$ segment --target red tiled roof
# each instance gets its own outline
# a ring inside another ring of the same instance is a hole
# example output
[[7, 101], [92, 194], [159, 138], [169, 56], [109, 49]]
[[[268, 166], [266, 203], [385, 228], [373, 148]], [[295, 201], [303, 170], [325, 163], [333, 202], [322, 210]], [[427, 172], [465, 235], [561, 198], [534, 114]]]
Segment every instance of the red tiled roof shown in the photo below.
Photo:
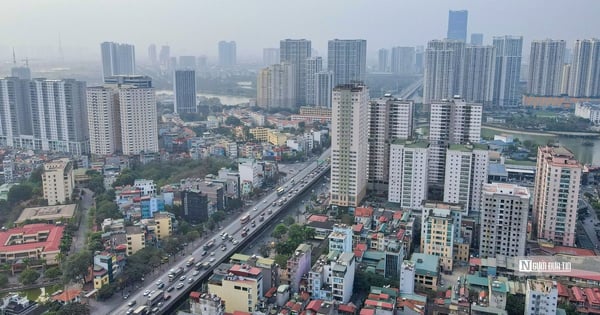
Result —
[[354, 232], [361, 232], [364, 226], [363, 224], [355, 224], [354, 226], [353, 224], [353, 228], [352, 226]]
[[77, 297], [81, 293], [81, 289], [67, 289], [67, 290], [58, 295], [52, 296], [52, 299], [56, 301], [60, 301], [66, 303], [67, 303], [71, 301]]
[[320, 308], [320, 306], [322, 302], [321, 300], [313, 300], [307, 305], [306, 309], [309, 310], [316, 312], [318, 312]]
[[558, 255], [581, 256], [596, 256], [594, 251], [589, 249], [580, 248], [563, 246], [555, 246], [553, 247], [542, 247], [541, 249], [554, 255]]
[[302, 303], [298, 302], [296, 303], [295, 303], [291, 309], [296, 312], [300, 312], [302, 308]]
[[284, 305], [287, 307], [291, 309], [294, 305], [295, 303], [291, 301], [289, 301]]
[[402, 218], [403, 212], [401, 211], [395, 211], [393, 215], [393, 219], [398, 220], [400, 220]]
[[[37, 224], [30, 224], [8, 230], [4, 232], [0, 232], [0, 252], [12, 252], [30, 250], [43, 247], [45, 251], [55, 251], [59, 250], [61, 240], [64, 230], [64, 226], [58, 226], [50, 224], [39, 223]], [[49, 232], [46, 241], [12, 245], [5, 245], [11, 236], [16, 234], [31, 235], [36, 235], [41, 232]]]
[[265, 296], [266, 298], [270, 298], [274, 295], [277, 290], [276, 286], [271, 288], [265, 293]]
[[312, 214], [308, 219], [309, 222], [327, 222], [329, 217], [321, 215], [316, 215]]
[[263, 271], [259, 268], [248, 266], [244, 266], [237, 264], [232, 266], [229, 270], [229, 272], [230, 272], [237, 275], [250, 275], [257, 276]]
[[370, 299], [365, 301], [365, 305], [371, 306], [382, 307], [389, 309], [393, 309], [394, 308], [394, 304], [392, 303], [380, 301], [377, 301], [371, 300]]
[[200, 298], [201, 294], [201, 293], [196, 291], [192, 291], [189, 296], [192, 299], [198, 300]]
[[388, 220], [388, 218], [384, 216], [382, 216], [379, 218], [379, 222], [387, 222]]
[[451, 290], [447, 290], [445, 293], [445, 298], [451, 298], [452, 294], [452, 291]]
[[469, 263], [472, 266], [481, 266], [481, 260], [482, 259], [478, 258], [472, 257], [474, 258], [470, 258]]
[[373, 214], [373, 208], [371, 207], [357, 207], [355, 210], [355, 217], [371, 217]]
[[251, 313], [240, 311], [235, 311], [234, 310], [233, 315], [252, 315]]
[[396, 236], [398, 240], [400, 240], [404, 237], [405, 231], [404, 229], [400, 229], [397, 233]]
[[363, 308], [360, 312], [360, 314], [358, 315], [375, 315], [375, 310], [373, 309], [367, 309]]
[[595, 305], [597, 307], [599, 304], [600, 306], [600, 301], [599, 297], [598, 288], [593, 288], [595, 289], [589, 288], [585, 288], [584, 291], [589, 304]]
[[583, 296], [583, 291], [578, 287], [572, 287], [571, 290], [574, 300], [574, 301], [579, 302], [585, 302], [585, 300]]
[[308, 300], [310, 297], [310, 293], [309, 293], [305, 291], [304, 290], [301, 294], [301, 299], [304, 301]]
[[567, 288], [562, 284], [559, 282], [557, 282], [558, 297], [559, 296], [567, 297], [569, 296]]
[[356, 312], [356, 308], [355, 306], [342, 304], [343, 305], [339, 305], [338, 310], [340, 311], [352, 313], [354, 314], [355, 310]]

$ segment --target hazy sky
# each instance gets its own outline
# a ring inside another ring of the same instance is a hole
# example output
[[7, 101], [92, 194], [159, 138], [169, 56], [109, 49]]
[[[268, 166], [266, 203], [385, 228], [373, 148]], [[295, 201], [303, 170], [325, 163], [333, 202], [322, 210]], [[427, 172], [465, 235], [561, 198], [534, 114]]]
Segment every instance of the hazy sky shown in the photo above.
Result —
[[600, 0], [370, 0], [213, 0], [209, 1], [199, 0], [2, 0], [0, 15], [0, 62], [11, 59], [10, 47], [17, 47], [17, 54], [38, 57], [42, 55], [58, 56], [58, 40], [60, 35], [65, 55], [94, 58], [99, 55], [99, 43], [103, 41], [135, 43], [137, 59], [147, 59], [147, 46], [151, 43], [170, 44], [172, 55], [190, 54], [216, 56], [218, 40], [236, 40], [239, 58], [246, 56], [261, 57], [263, 47], [277, 47], [281, 38], [304, 38], [312, 40], [313, 47], [325, 56], [327, 40], [335, 38], [356, 38], [367, 39], [369, 52], [385, 47], [401, 45], [424, 45], [428, 40], [445, 38], [449, 9], [465, 9], [469, 10], [468, 33], [484, 33], [484, 43], [490, 43], [493, 35], [523, 35], [525, 39], [524, 54], [528, 54], [530, 40], [549, 38], [567, 40], [569, 47], [576, 38], [598, 37], [600, 30]]

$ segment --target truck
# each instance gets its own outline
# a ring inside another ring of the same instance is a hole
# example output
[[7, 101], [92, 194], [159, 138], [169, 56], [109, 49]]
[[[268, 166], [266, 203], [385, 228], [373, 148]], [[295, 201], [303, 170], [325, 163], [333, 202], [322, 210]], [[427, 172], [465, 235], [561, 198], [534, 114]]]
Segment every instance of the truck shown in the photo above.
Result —
[[204, 248], [202, 249], [207, 250], [213, 246], [214, 246], [215, 241], [213, 240], [211, 240], [202, 247]]
[[148, 306], [141, 306], [137, 308], [132, 314], [137, 315], [145, 315], [149, 313], [149, 309]]
[[194, 257], [190, 257], [187, 262], [186, 265], [188, 267], [192, 266], [194, 263], [195, 259]]
[[182, 267], [178, 267], [178, 268], [170, 270], [168, 276], [170, 282], [171, 282], [177, 279], [178, 276], [182, 274], [184, 270], [183, 269]]

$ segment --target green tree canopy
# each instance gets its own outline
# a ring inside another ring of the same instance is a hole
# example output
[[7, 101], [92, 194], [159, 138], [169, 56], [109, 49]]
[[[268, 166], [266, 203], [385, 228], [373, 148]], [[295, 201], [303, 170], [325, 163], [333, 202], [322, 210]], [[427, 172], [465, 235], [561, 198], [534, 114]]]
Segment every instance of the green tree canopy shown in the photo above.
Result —
[[40, 276], [40, 274], [36, 271], [32, 269], [25, 269], [19, 276], [19, 281], [24, 285], [28, 285], [34, 283]]
[[89, 269], [93, 262], [93, 257], [91, 252], [84, 250], [71, 254], [67, 259], [63, 265], [63, 277], [68, 281], [83, 280], [88, 273]]
[[45, 277], [50, 279], [54, 279], [58, 278], [62, 276], [62, 272], [59, 267], [52, 267], [45, 270], [44, 275]]
[[58, 315], [87, 315], [91, 314], [91, 312], [89, 306], [85, 304], [77, 303], [71, 303], [64, 305], [55, 313]]
[[9, 280], [8, 276], [4, 273], [0, 273], [0, 287], [6, 287], [9, 282]]
[[26, 184], [22, 184], [11, 187], [8, 193], [7, 198], [8, 203], [12, 205], [15, 205], [23, 201], [29, 200], [33, 195], [33, 191], [32, 187]]
[[280, 223], [274, 229], [272, 233], [272, 236], [277, 239], [279, 239], [288, 232], [288, 228], [286, 224]]

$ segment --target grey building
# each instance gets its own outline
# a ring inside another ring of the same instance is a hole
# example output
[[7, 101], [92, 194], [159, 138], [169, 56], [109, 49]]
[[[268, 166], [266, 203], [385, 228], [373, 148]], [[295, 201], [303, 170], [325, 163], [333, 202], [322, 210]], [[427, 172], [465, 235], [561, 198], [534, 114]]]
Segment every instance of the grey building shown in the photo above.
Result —
[[335, 39], [328, 42], [328, 71], [333, 71], [333, 85], [335, 86], [347, 84], [351, 84], [357, 82], [364, 82], [366, 73], [366, 59], [367, 41], [362, 39], [346, 40]]
[[192, 70], [196, 70], [197, 65], [196, 62], [196, 56], [180, 56], [179, 59], [179, 63], [178, 67], [179, 69]]
[[311, 57], [306, 60], [306, 92], [305, 105], [317, 105], [317, 97], [316, 93], [317, 88], [316, 84], [317, 74], [323, 70], [323, 63], [321, 57]]
[[458, 40], [431, 40], [428, 44], [425, 54], [424, 84], [423, 91], [423, 103], [428, 104], [433, 101], [453, 98], [454, 95], [460, 95], [462, 91], [463, 77], [463, 67], [465, 48], [465, 43]]
[[183, 209], [183, 217], [189, 222], [195, 224], [204, 222], [208, 221], [209, 214], [208, 211], [208, 199], [207, 195], [197, 191], [187, 190], [181, 192], [181, 202]]
[[391, 54], [391, 72], [397, 74], [405, 75], [414, 74], [415, 70], [415, 47], [393, 47]]
[[495, 64], [495, 54], [493, 46], [482, 46], [468, 45], [465, 49], [465, 53], [463, 65], [463, 76], [461, 94], [465, 101], [479, 103], [484, 105], [491, 104], [493, 99], [494, 78]]
[[195, 70], [189, 70], [177, 70], [174, 72], [173, 87], [175, 98], [174, 111], [179, 114], [186, 113], [194, 113], [197, 111], [196, 98], [196, 77]]
[[383, 48], [378, 50], [378, 66], [377, 70], [380, 72], [389, 72], [390, 70], [390, 53], [388, 49]]
[[547, 39], [545, 40], [534, 40], [531, 44], [530, 58], [528, 72], [527, 93], [531, 95], [548, 96], [557, 96], [561, 94], [561, 83], [563, 71], [566, 43], [564, 40], [555, 40]]
[[294, 73], [295, 83], [295, 106], [306, 105], [306, 90], [307, 80], [306, 76], [307, 66], [307, 59], [311, 57], [312, 48], [311, 47], [311, 41], [304, 39], [286, 39], [280, 41], [280, 62], [292, 65]]
[[280, 62], [280, 49], [278, 48], [264, 48], [263, 51], [263, 65], [265, 66], [269, 66], [275, 64], [279, 64]]
[[447, 35], [447, 39], [458, 40], [466, 43], [467, 34], [468, 14], [468, 10], [461, 10], [457, 11], [449, 10], [448, 26]]
[[106, 78], [110, 76], [121, 75], [131, 75], [135, 74], [136, 65], [135, 64], [135, 49], [133, 45], [110, 42], [102, 42], [101, 47], [102, 66], [103, 72], [103, 78]]
[[332, 92], [334, 87], [333, 84], [333, 73], [330, 71], [323, 71], [316, 74], [315, 79], [315, 91], [316, 105], [327, 108], [331, 108], [332, 104]]
[[483, 41], [484, 35], [481, 33], [472, 33], [471, 36], [470, 44], [473, 45], [483, 45]]
[[576, 40], [573, 50], [569, 79], [569, 96], [576, 97], [600, 97], [600, 39], [587, 39], [585, 40]]
[[233, 66], [237, 64], [236, 41], [220, 41], [218, 44], [219, 66]]
[[520, 74], [521, 70], [522, 48], [523, 40], [522, 36], [502, 36], [493, 38], [493, 44], [495, 51], [494, 95], [493, 100], [495, 105], [500, 106], [514, 106], [521, 103], [521, 94], [519, 88]]

